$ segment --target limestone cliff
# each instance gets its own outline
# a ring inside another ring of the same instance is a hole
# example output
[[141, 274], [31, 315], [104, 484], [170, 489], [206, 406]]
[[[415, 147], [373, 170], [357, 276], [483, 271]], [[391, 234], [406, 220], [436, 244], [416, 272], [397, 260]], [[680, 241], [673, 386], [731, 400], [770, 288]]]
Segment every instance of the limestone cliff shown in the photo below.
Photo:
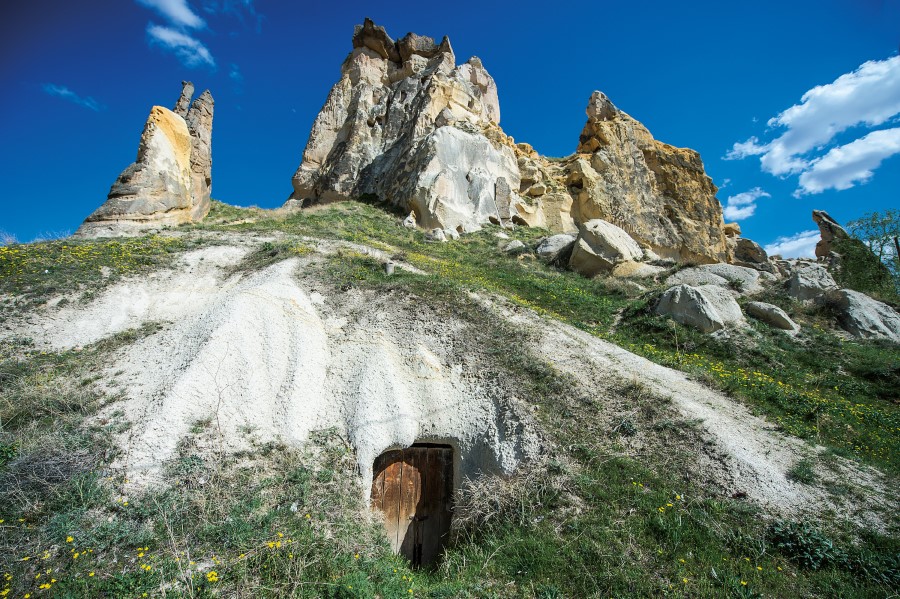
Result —
[[84, 237], [113, 236], [143, 231], [155, 227], [200, 221], [208, 213], [210, 205], [211, 177], [211, 139], [214, 102], [208, 90], [192, 103], [193, 84], [183, 81], [183, 89], [174, 111], [157, 105], [152, 108], [142, 133], [136, 160], [121, 173], [110, 189], [106, 202], [87, 218], [75, 234]]

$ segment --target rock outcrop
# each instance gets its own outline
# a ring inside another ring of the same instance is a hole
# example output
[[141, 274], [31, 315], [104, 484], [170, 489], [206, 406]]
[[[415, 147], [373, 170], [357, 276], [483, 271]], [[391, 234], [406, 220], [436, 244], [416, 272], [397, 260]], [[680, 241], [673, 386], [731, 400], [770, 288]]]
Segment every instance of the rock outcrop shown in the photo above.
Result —
[[313, 126], [300, 165], [293, 178], [292, 204], [336, 201], [373, 195], [412, 211], [420, 228], [468, 232], [487, 222], [545, 227], [555, 233], [571, 233], [590, 220], [603, 219], [623, 229], [644, 249], [671, 261], [698, 263], [726, 261], [730, 256], [716, 190], [696, 152], [659, 143], [641, 124], [617, 108], [600, 91], [592, 94], [587, 110], [588, 119], [575, 154], [559, 161], [543, 158], [527, 143], [516, 144], [499, 129], [500, 111], [496, 84], [476, 57], [457, 67], [448, 38], [437, 44], [431, 39], [410, 33], [396, 42], [369, 19], [354, 32], [352, 51], [341, 67], [341, 79], [335, 84]]
[[777, 272], [775, 267], [770, 262], [766, 252], [758, 243], [746, 238], [738, 237], [733, 240], [733, 256], [732, 263], [736, 265], [747, 267], [766, 272], [773, 273]]
[[587, 108], [588, 120], [581, 135], [577, 151], [579, 158], [569, 171], [567, 182], [573, 192], [574, 204], [571, 212], [576, 223], [600, 217], [624, 229], [639, 243], [647, 246], [661, 257], [689, 263], [723, 262], [728, 260], [721, 203], [715, 198], [717, 189], [705, 172], [699, 154], [693, 150], [678, 148], [656, 141], [643, 125], [614, 106], [604, 94], [595, 90]]
[[837, 223], [827, 212], [820, 210], [813, 210], [812, 217], [819, 229], [820, 233], [820, 239], [815, 248], [815, 254], [817, 258], [829, 258], [833, 250], [832, 245], [835, 240], [849, 239], [849, 235], [844, 228]]
[[714, 285], [703, 285], [695, 287], [687, 285], [678, 285], [667, 290], [660, 299], [655, 312], [670, 318], [682, 324], [696, 328], [705, 333], [710, 333], [732, 325], [738, 325], [744, 322], [740, 307], [728, 291]]
[[787, 292], [789, 296], [802, 301], [814, 301], [822, 299], [826, 292], [838, 288], [837, 284], [824, 266], [811, 263], [798, 263], [792, 268], [790, 277], [787, 283]]
[[213, 112], [213, 99], [208, 90], [192, 103], [193, 84], [183, 81], [183, 91], [173, 111], [157, 105], [152, 108], [141, 137], [136, 161], [121, 173], [111, 188], [106, 202], [87, 218], [75, 234], [86, 237], [111, 236], [141, 232], [151, 228], [199, 221], [206, 216], [210, 207], [211, 175], [211, 139]]
[[679, 270], [666, 279], [666, 285], [673, 285], [684, 284], [693, 286], [704, 285], [715, 285], [729, 290], [737, 296], [751, 295], [764, 291], [763, 283], [775, 280], [774, 276], [754, 269], [730, 264], [708, 264]]
[[511, 206], [518, 202], [519, 175], [514, 150], [497, 126], [500, 114], [496, 84], [476, 57], [457, 67], [449, 40], [445, 37], [441, 43], [411, 33], [395, 43], [382, 28], [368, 20], [354, 32], [352, 51], [342, 66], [340, 80], [335, 84], [315, 121], [300, 166], [294, 176], [292, 200], [327, 202], [374, 195], [414, 212], [420, 227], [470, 231], [489, 221], [502, 222], [511, 219]]

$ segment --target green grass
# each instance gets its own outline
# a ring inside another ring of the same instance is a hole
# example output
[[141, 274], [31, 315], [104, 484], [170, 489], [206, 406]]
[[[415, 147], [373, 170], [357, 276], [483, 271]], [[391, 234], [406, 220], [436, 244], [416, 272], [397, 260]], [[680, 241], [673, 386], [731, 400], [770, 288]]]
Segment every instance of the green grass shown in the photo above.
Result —
[[0, 292], [14, 296], [21, 302], [17, 310], [44, 303], [56, 294], [65, 294], [83, 290], [85, 294], [82, 299], [89, 299], [101, 288], [118, 280], [123, 276], [150, 271], [166, 264], [172, 254], [186, 249], [185, 242], [177, 237], [147, 236], [127, 239], [74, 240], [70, 239], [0, 246]]

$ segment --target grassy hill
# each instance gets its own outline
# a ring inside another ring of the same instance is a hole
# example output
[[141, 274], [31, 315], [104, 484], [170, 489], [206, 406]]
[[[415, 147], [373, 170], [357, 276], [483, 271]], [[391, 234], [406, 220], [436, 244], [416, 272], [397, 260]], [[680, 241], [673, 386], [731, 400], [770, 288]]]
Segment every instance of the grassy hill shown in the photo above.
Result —
[[[530, 349], [529, 334], [473, 302], [472, 293], [576, 327], [659, 363], [685, 372], [768, 419], [774, 429], [811, 443], [790, 472], [795, 481], [851, 503], [865, 499], [866, 487], [838, 476], [845, 460], [896, 489], [900, 467], [900, 348], [893, 344], [849, 340], [833, 332], [829, 315], [767, 291], [804, 329], [795, 339], [751, 321], [749, 331], [712, 338], [654, 315], [651, 308], [662, 289], [646, 280], [642, 288], [611, 279], [590, 280], [539, 262], [528, 252], [513, 256], [500, 250], [494, 226], [446, 244], [426, 242], [422, 232], [401, 227], [398, 218], [370, 204], [347, 202], [296, 213], [237, 208], [216, 202], [205, 223], [128, 240], [60, 241], [0, 247], [0, 313], [11, 328], [0, 340], [0, 596], [371, 597], [582, 597], [595, 596], [888, 597], [900, 586], [900, 541], [895, 499], [871, 519], [848, 517], [831, 503], [811, 507], [810, 521], [796, 521], [711, 485], [696, 457], [704, 438], [696, 423], [680, 417], [670, 403], [637, 380], [618, 382], [595, 395]], [[173, 265], [182, 251], [225, 242], [237, 234], [254, 247], [233, 274], [255, 271], [290, 257], [306, 256], [306, 274], [328, 287], [412, 296], [468, 322], [475, 350], [492, 359], [496, 375], [534, 409], [549, 450], [510, 478], [484, 477], [465, 484], [458, 494], [452, 539], [438, 568], [415, 571], [393, 554], [361, 502], [354, 450], [337, 430], [322, 430], [302, 449], [272, 438], [239, 455], [216, 452], [214, 421], [199, 421], [166, 470], [169, 486], [139, 495], [128, 494], [128, 482], [111, 465], [120, 450], [113, 439], [131, 424], [114, 410], [121, 391], [103, 385], [103, 376], [119, 349], [155, 332], [156, 324], [128, 331], [84, 347], [55, 353], [16, 333], [15, 324], [66, 302], [87, 304], [116, 282]], [[315, 245], [324, 238], [374, 248], [425, 272], [385, 274], [381, 260], [351, 248], [320, 256]], [[546, 231], [521, 227], [505, 233], [531, 247]], [[610, 401], [633, 409], [612, 411]]]

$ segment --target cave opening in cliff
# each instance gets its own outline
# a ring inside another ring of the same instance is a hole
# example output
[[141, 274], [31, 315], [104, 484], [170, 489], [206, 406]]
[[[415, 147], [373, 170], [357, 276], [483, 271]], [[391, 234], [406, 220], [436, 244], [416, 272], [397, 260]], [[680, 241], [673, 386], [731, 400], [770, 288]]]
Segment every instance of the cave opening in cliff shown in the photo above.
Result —
[[455, 455], [452, 446], [424, 443], [418, 443], [406, 448], [387, 451], [374, 460], [371, 492], [371, 508], [382, 514], [385, 531], [393, 550], [408, 559], [414, 567], [428, 566], [435, 563], [439, 558], [449, 533], [452, 514], [451, 507], [453, 488]]

